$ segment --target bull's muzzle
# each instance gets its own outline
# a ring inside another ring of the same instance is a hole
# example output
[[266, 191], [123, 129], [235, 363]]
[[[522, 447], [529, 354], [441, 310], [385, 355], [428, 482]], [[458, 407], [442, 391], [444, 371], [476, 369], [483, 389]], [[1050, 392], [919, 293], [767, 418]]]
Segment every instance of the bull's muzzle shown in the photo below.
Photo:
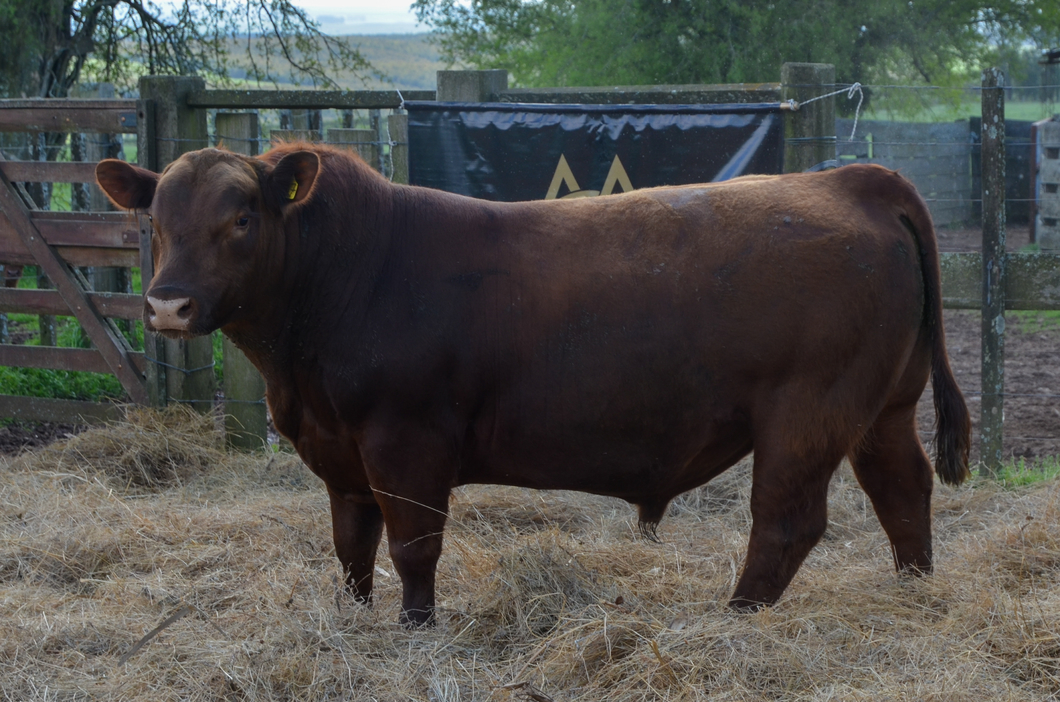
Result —
[[170, 299], [161, 299], [148, 295], [145, 302], [146, 314], [149, 324], [157, 331], [187, 332], [195, 315], [197, 305], [193, 298], [185, 297]]

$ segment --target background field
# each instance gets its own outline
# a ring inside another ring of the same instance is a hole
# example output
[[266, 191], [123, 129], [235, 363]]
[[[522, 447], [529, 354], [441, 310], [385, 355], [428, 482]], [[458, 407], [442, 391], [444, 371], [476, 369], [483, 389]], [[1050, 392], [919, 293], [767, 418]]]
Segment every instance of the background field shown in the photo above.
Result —
[[[350, 70], [338, 70], [330, 76], [342, 87], [352, 89], [394, 87], [401, 89], [434, 89], [436, 85], [436, 71], [448, 67], [439, 58], [439, 53], [431, 40], [430, 33], [414, 34], [372, 35], [355, 35], [340, 37], [361, 53], [381, 75], [363, 79]], [[232, 65], [246, 67], [245, 44], [233, 42], [230, 46]], [[294, 87], [277, 67], [275, 78], [281, 87], [289, 88]], [[244, 71], [237, 69], [232, 71], [232, 78], [241, 79], [246, 75]], [[256, 58], [259, 62], [262, 56], [257, 52]]]

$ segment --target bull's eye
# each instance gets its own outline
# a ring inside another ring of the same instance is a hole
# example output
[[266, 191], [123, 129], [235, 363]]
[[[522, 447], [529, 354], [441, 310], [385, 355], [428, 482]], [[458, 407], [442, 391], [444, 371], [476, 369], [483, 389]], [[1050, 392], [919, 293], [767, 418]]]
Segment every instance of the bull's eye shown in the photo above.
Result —
[[243, 216], [238, 219], [236, 223], [237, 227], [246, 227], [249, 223], [249, 216]]

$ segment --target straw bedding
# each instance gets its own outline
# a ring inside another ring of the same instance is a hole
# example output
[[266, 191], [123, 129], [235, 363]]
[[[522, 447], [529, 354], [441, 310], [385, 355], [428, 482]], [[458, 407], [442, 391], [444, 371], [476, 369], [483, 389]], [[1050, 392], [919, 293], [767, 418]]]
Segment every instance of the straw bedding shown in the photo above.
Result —
[[293, 456], [226, 454], [212, 418], [180, 411], [136, 411], [125, 422], [93, 430], [0, 463], [0, 694], [10, 700], [593, 700], [1037, 700], [1060, 695], [1060, 483], [1010, 491], [985, 483], [935, 491], [936, 575], [922, 580], [899, 579], [892, 571], [887, 542], [866, 498], [845, 466], [831, 482], [829, 529], [777, 607], [752, 615], [734, 614], [724, 606], [739, 573], [750, 523], [748, 463], [739, 465], [706, 487], [677, 499], [659, 529], [660, 544], [639, 537], [634, 510], [620, 501], [578, 494], [477, 486], [455, 491], [438, 580], [439, 626], [427, 631], [407, 631], [396, 625], [401, 586], [383, 546], [378, 561], [375, 608], [363, 609], [341, 594], [324, 488]]

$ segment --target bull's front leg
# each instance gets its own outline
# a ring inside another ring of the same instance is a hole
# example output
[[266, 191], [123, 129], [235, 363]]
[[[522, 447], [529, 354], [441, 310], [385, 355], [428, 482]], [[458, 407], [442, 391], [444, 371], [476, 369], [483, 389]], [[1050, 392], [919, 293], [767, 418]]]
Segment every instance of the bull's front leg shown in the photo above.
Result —
[[426, 626], [435, 623], [435, 575], [442, 548], [444, 526], [447, 519], [448, 503], [455, 463], [452, 454], [454, 443], [428, 432], [403, 431], [387, 428], [371, 432], [369, 438], [362, 446], [362, 456], [375, 498], [382, 512], [386, 527], [390, 554], [403, 586], [402, 610], [399, 620], [404, 626]]
[[378, 504], [370, 494], [342, 494], [329, 488], [334, 542], [337, 556], [343, 568], [346, 587], [356, 601], [371, 605], [375, 562], [383, 528], [383, 514]]

